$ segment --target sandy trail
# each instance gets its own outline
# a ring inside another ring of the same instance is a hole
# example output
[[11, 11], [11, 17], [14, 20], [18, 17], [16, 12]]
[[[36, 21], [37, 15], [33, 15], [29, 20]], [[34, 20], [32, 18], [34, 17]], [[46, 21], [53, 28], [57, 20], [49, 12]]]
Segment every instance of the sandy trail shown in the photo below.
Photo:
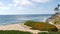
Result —
[[23, 24], [25, 23], [20, 23], [18, 24], [13, 24], [2, 26], [0, 26], [0, 30], [14, 30], [25, 31], [32, 32], [30, 33], [36, 34], [41, 31], [37, 30], [33, 30], [29, 28], [32, 28], [25, 25]]
[[35, 30], [29, 29], [32, 28], [25, 25], [23, 24], [25, 23], [20, 23], [18, 24], [13, 24], [2, 26], [0, 26], [0, 30], [14, 30], [25, 31], [26, 33], [26, 31], [30, 32], [34, 34], [36, 34], [40, 32], [46, 32], [48, 31], [43, 31]]

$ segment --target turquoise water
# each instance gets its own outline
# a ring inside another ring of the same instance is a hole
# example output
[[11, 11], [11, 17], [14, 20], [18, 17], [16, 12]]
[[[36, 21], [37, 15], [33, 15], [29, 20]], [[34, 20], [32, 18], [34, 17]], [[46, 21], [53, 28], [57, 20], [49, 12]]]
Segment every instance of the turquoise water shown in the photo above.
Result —
[[44, 21], [52, 15], [53, 14], [34, 14], [26, 15], [28, 14], [24, 15], [0, 15], [0, 25], [7, 24], [17, 23], [24, 22], [28, 20], [39, 21]]

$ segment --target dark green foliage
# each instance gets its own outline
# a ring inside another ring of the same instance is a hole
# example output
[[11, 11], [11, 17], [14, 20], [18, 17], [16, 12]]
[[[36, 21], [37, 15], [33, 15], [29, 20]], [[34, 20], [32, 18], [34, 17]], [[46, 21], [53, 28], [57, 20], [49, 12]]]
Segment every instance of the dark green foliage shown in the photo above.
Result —
[[25, 25], [32, 27], [31, 29], [43, 31], [54, 31], [55, 32], [59, 30], [57, 29], [56, 26], [50, 24], [45, 22], [39, 22], [31, 21], [27, 21], [26, 20]]
[[40, 34], [60, 34], [60, 32], [39, 32], [41, 33], [37, 33]]
[[59, 10], [57, 6], [54, 10], [54, 11], [58, 11]]
[[0, 34], [31, 34], [33, 33], [27, 32], [19, 31], [15, 30], [0, 30]]
[[39, 32], [41, 33], [37, 33], [40, 34], [49, 34], [46, 32]]
[[59, 30], [56, 28], [51, 28], [47, 31], [52, 31], [57, 32]]

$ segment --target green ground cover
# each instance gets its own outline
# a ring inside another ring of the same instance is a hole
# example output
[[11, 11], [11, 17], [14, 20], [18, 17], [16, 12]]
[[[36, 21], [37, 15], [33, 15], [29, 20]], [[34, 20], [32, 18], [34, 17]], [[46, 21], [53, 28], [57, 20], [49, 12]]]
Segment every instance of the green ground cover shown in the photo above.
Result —
[[29, 20], [25, 22], [25, 25], [32, 27], [31, 29], [43, 31], [55, 31], [55, 32], [59, 30], [56, 28], [57, 27], [53, 25], [45, 22], [38, 22]]
[[31, 34], [33, 33], [27, 32], [19, 31], [15, 30], [0, 30], [0, 34]]
[[60, 34], [60, 32], [52, 32], [46, 33], [48, 32], [44, 32], [40, 33], [37, 34]]

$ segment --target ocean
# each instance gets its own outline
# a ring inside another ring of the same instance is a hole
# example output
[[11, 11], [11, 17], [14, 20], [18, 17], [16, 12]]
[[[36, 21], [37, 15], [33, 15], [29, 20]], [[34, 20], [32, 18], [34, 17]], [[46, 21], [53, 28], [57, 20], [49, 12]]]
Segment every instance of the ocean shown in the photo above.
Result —
[[47, 21], [45, 20], [53, 15], [51, 14], [24, 14], [26, 15], [22, 14], [24, 15], [0, 15], [0, 25], [10, 24], [17, 23], [26, 22], [24, 21], [30, 20], [42, 22]]

